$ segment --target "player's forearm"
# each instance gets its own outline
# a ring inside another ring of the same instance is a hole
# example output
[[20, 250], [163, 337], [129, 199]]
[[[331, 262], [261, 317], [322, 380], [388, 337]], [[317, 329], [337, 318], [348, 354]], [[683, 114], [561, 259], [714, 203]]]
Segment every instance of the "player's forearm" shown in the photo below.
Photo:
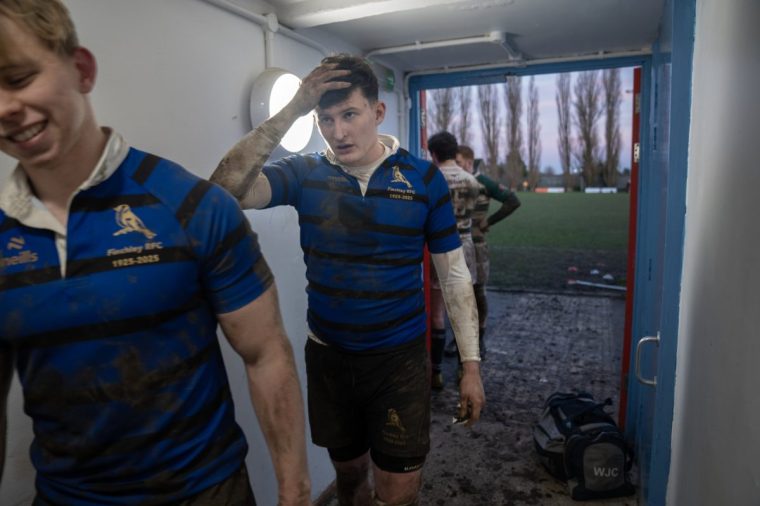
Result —
[[302, 115], [297, 108], [289, 104], [274, 116], [255, 128], [233, 146], [223, 158], [211, 176], [210, 180], [225, 188], [240, 201], [244, 199], [259, 175], [263, 166], [292, 124]]
[[480, 361], [478, 337], [478, 317], [477, 306], [472, 285], [472, 280], [464, 258], [463, 251], [461, 247], [447, 253], [431, 255], [438, 275], [442, 293], [447, 311], [459, 350], [462, 361]]
[[488, 217], [487, 221], [489, 226], [493, 225], [504, 219], [513, 213], [516, 209], [520, 207], [521, 203], [517, 197], [512, 194], [511, 198], [507, 198], [502, 204], [502, 205], [498, 210]]
[[480, 356], [478, 338], [478, 315], [476, 301], [471, 283], [456, 282], [446, 285], [442, 290], [445, 303], [454, 334], [459, 348], [461, 360], [465, 362], [470, 361], [480, 361]]
[[279, 485], [280, 505], [294, 505], [309, 504], [311, 490], [306, 457], [304, 412], [302, 397], [291, 348], [286, 336], [281, 336], [279, 352], [246, 365], [252, 402], [262, 431], [267, 443]]

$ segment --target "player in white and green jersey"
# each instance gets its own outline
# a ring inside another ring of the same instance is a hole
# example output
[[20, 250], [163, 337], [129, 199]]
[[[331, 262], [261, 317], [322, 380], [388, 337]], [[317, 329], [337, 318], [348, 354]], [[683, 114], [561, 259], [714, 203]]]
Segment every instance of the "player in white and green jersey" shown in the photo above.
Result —
[[[471, 234], [475, 249], [476, 261], [476, 275], [473, 279], [479, 317], [479, 335], [481, 358], [484, 359], [486, 350], [484, 338], [488, 309], [485, 288], [489, 276], [490, 264], [486, 234], [491, 226], [499, 222], [514, 212], [521, 204], [516, 194], [504, 185], [495, 181], [484, 174], [475, 166], [474, 153], [470, 146], [460, 145], [456, 157], [457, 164], [469, 173], [475, 176], [480, 185], [479, 192], [475, 208], [471, 214], [472, 226]], [[492, 198], [503, 204], [495, 212], [489, 215], [490, 202]], [[454, 355], [456, 349], [454, 344]]]

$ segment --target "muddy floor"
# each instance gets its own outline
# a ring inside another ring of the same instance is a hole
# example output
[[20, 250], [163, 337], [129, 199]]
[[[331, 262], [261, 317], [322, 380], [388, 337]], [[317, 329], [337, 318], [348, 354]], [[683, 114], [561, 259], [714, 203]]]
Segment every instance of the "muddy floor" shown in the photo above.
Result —
[[[619, 399], [620, 359], [624, 314], [624, 298], [612, 296], [489, 291], [489, 311], [486, 361], [481, 365], [488, 404], [480, 422], [471, 429], [450, 424], [457, 403], [456, 358], [446, 358], [445, 369], [446, 384], [443, 391], [434, 393], [432, 405], [431, 452], [425, 466], [420, 506], [475, 506], [580, 505], [584, 504], [634, 506], [637, 502], [636, 497], [581, 502], [570, 500], [565, 483], [556, 480], [543, 469], [536, 458], [532, 440], [532, 426], [539, 416], [544, 399], [554, 391], [580, 389], [590, 392], [599, 400], [611, 397], [617, 409]], [[337, 504], [334, 498], [325, 503], [331, 506]]]
[[[617, 408], [619, 394], [620, 354], [624, 316], [624, 298], [532, 293], [504, 293], [490, 291], [489, 295], [489, 313], [486, 361], [481, 365], [488, 404], [479, 424], [471, 429], [450, 425], [451, 415], [457, 402], [455, 358], [447, 358], [447, 385], [443, 391], [433, 396], [432, 449], [425, 468], [421, 505], [515, 505], [576, 505], [582, 503], [570, 500], [565, 484], [556, 480], [544, 470], [536, 459], [532, 438], [532, 426], [541, 413], [543, 402], [553, 391], [579, 389], [589, 391], [600, 401], [610, 396]], [[595, 501], [591, 504], [636, 505], [635, 497], [615, 500]]]

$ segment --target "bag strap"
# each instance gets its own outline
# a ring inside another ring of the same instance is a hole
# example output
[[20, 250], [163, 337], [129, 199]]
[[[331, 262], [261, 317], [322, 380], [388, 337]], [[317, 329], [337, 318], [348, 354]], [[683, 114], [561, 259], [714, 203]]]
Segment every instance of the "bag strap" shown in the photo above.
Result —
[[612, 405], [612, 398], [608, 398], [598, 404], [593, 402], [576, 413], [563, 419], [560, 418], [559, 413], [560, 406], [552, 406], [550, 411], [557, 425], [567, 433], [575, 433], [579, 432], [576, 421], [583, 416], [601, 407]]

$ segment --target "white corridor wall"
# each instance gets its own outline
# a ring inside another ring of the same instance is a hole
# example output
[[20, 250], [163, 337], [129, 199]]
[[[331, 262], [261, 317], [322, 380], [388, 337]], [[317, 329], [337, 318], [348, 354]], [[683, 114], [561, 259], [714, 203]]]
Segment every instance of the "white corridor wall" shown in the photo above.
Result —
[[756, 506], [760, 504], [760, 468], [756, 462], [760, 446], [760, 366], [760, 240], [757, 199], [760, 188], [760, 159], [757, 148], [760, 128], [760, 32], [756, 29], [760, 16], [760, 0], [697, 0], [693, 63], [691, 125], [689, 148], [685, 235], [671, 465], [667, 504], [674, 506]]
[[[265, 66], [264, 36], [261, 26], [199, 0], [64, 0], [77, 24], [81, 44], [93, 50], [99, 64], [98, 80], [92, 98], [99, 123], [116, 128], [135, 147], [172, 159], [202, 177], [207, 177], [230, 146], [251, 128], [248, 112], [251, 84]], [[257, 233], [264, 253], [276, 277], [286, 329], [293, 343], [301, 381], [305, 385], [304, 356], [306, 304], [304, 266], [298, 240], [298, 218], [292, 207], [247, 212]], [[245, 431], [251, 448], [247, 461], [258, 501], [262, 505], [276, 504], [276, 484], [266, 448], [249, 401], [242, 362], [222, 339], [238, 420]], [[28, 505], [33, 494], [33, 473], [27, 457], [31, 434], [30, 422], [23, 413], [18, 385], [14, 382], [9, 407], [9, 453], [3, 481], [0, 485], [0, 505]], [[277, 34], [274, 38], [272, 65], [285, 68], [302, 77], [324, 56], [320, 51]], [[335, 477], [325, 451], [309, 445], [309, 460], [314, 496], [322, 491]], [[398, 102], [395, 94], [383, 93], [381, 97], [389, 106], [381, 131], [398, 136]], [[354, 48], [326, 35], [330, 50], [356, 52]], [[5, 177], [14, 165], [11, 159], [0, 155], [0, 177]], [[322, 149], [323, 142], [316, 130], [306, 151]]]

